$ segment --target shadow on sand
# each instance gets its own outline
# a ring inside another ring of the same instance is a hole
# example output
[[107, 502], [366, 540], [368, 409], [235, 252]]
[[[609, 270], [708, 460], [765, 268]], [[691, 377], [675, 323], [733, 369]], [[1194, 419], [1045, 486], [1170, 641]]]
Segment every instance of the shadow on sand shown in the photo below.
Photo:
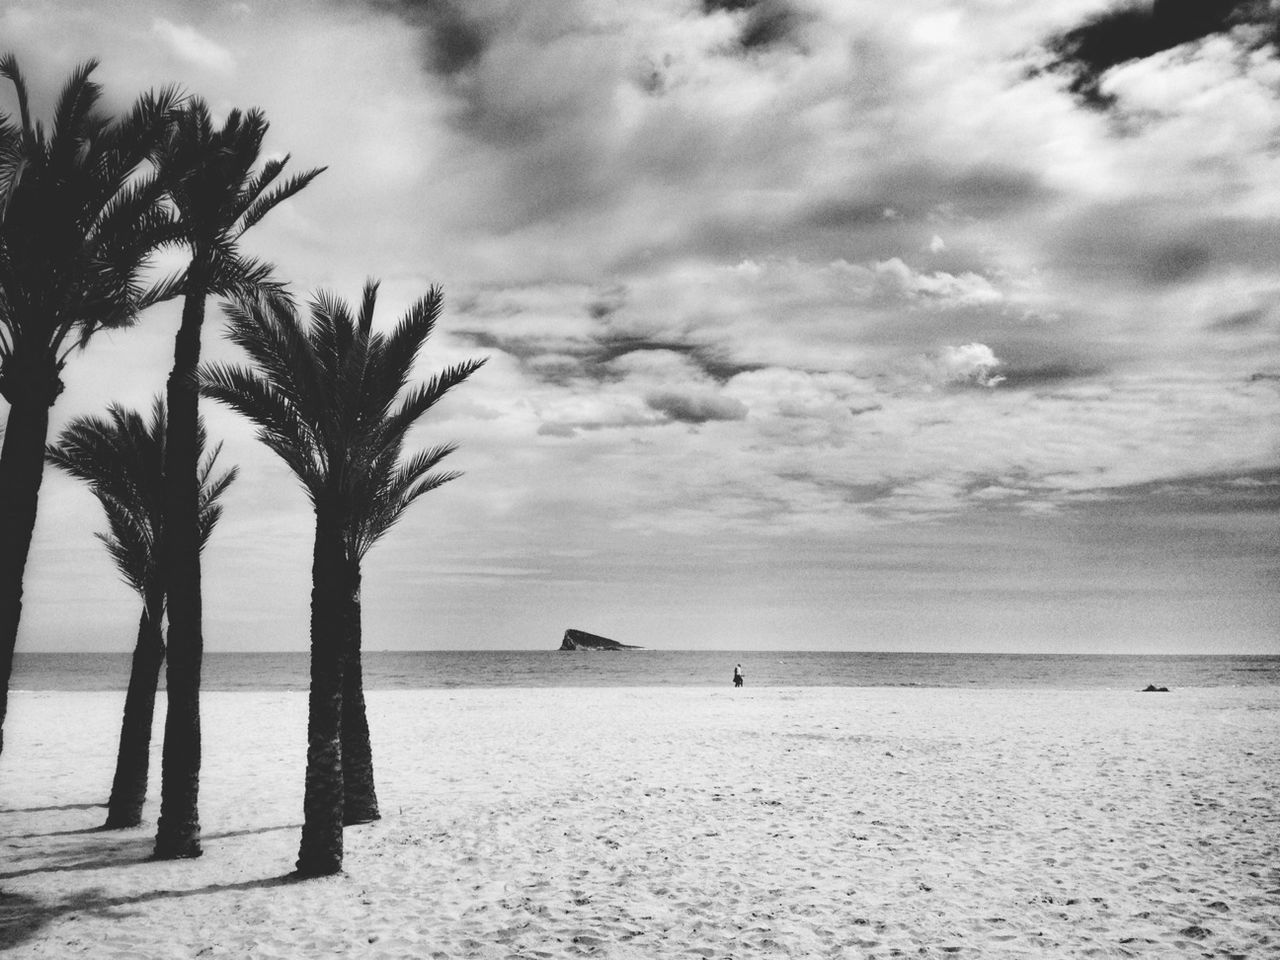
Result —
[[[36, 874], [94, 870], [150, 862], [155, 840], [151, 835], [121, 837], [121, 831], [95, 827], [57, 833], [21, 835], [12, 839], [48, 836], [69, 836], [80, 835], [93, 838], [94, 842], [68, 846], [58, 851], [41, 850], [33, 851], [25, 856], [9, 856], [10, 860], [33, 859], [39, 858], [47, 862], [39, 866], [0, 872], [0, 881]], [[219, 832], [202, 835], [202, 842], [206, 842], [268, 833], [283, 830], [301, 830], [301, 824], [285, 824], [259, 828]]]
[[106, 915], [119, 920], [129, 916], [128, 907], [159, 900], [176, 900], [225, 892], [270, 888], [300, 882], [296, 874], [225, 884], [214, 884], [187, 890], [156, 890], [131, 896], [105, 897], [95, 890], [88, 890], [52, 903], [46, 903], [28, 895], [0, 893], [0, 950], [9, 949], [33, 938], [46, 926], [64, 916], [80, 914]]
[[86, 810], [98, 808], [105, 809], [108, 805], [104, 802], [90, 802], [88, 803], [81, 803], [22, 808], [6, 808], [0, 809], [0, 814], [18, 814], [63, 811]]
[[59, 837], [111, 832], [105, 827], [101, 826], [65, 830], [14, 834], [0, 834], [0, 840], [20, 840], [47, 837]]

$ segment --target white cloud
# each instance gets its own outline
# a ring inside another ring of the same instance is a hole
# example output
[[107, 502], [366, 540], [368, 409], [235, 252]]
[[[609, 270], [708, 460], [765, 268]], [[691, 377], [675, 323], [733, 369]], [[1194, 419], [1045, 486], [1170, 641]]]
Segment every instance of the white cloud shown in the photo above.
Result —
[[936, 360], [945, 382], [973, 383], [985, 387], [995, 387], [1005, 379], [994, 372], [1001, 362], [987, 345], [979, 343], [970, 343], [958, 346], [947, 346]]
[[151, 32], [164, 43], [177, 58], [191, 65], [217, 73], [228, 74], [234, 71], [237, 61], [231, 51], [189, 25], [175, 23], [162, 17], [157, 17], [152, 21]]
[[973, 272], [966, 272], [958, 276], [940, 271], [929, 273], [915, 271], [898, 257], [874, 264], [874, 271], [882, 289], [902, 296], [929, 301], [942, 307], [995, 305], [1003, 300], [1003, 295], [985, 278]]

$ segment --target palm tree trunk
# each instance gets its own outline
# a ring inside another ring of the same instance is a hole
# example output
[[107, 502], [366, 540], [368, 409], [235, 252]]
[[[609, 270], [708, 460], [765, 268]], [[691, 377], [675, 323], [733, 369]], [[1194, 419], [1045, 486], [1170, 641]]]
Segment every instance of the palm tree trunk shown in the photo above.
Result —
[[167, 707], [162, 762], [162, 794], [154, 856], [158, 859], [194, 858], [201, 854], [198, 802], [201, 743], [199, 696], [203, 649], [199, 514], [197, 369], [205, 307], [203, 285], [205, 256], [196, 250], [189, 273], [190, 291], [186, 296], [175, 346], [175, 363], [167, 385], [168, 419], [164, 460], [166, 497], [165, 510], [164, 574], [168, 606]]
[[362, 631], [361, 625], [360, 575], [358, 561], [354, 570], [352, 588], [347, 599], [348, 646], [344, 674], [341, 741], [344, 796], [344, 825], [372, 822], [380, 817], [375, 787], [373, 763], [363, 687], [361, 656]]
[[342, 753], [343, 673], [348, 640], [344, 621], [349, 605], [349, 577], [340, 523], [323, 507], [318, 505], [313, 565], [313, 587], [311, 605], [311, 671], [309, 701], [307, 762], [304, 797], [304, 820], [296, 871], [303, 876], [329, 875], [341, 871], [343, 855], [343, 757]]
[[15, 352], [0, 372], [0, 393], [10, 405], [0, 456], [0, 753], [3, 749], [3, 724], [7, 713], [8, 691], [22, 607], [23, 580], [37, 513], [51, 406], [62, 390], [56, 359], [48, 356], [34, 363]]
[[148, 782], [151, 737], [158, 680], [165, 653], [162, 631], [163, 603], [153, 602], [146, 605], [141, 616], [122, 722], [116, 767], [104, 827], [110, 829], [138, 826], [141, 822]]

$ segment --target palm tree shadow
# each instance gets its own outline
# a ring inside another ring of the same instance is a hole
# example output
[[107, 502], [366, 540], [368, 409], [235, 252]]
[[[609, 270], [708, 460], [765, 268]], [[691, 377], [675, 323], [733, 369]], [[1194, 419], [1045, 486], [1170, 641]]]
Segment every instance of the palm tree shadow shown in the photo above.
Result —
[[257, 835], [284, 830], [302, 830], [302, 823], [291, 823], [250, 829], [232, 830], [202, 835], [204, 840], [217, 840]]
[[0, 890], [0, 946], [7, 949], [34, 938], [46, 926], [65, 915], [78, 914], [101, 916], [116, 920], [125, 919], [133, 914], [125, 908], [160, 900], [178, 900], [201, 895], [277, 887], [301, 882], [297, 874], [290, 874], [228, 884], [213, 884], [186, 890], [155, 890], [131, 896], [105, 897], [97, 890], [86, 890], [52, 903], [46, 903], [25, 894], [6, 894]]
[[88, 803], [79, 803], [23, 808], [6, 808], [0, 809], [0, 814], [18, 814], [63, 811], [86, 810], [98, 808], [106, 808], [107, 804], [103, 802], [90, 802]]
[[[59, 833], [29, 836], [61, 836], [80, 835], [109, 838], [112, 842], [105, 846], [100, 842], [89, 842], [51, 854], [47, 851], [40, 851], [30, 856], [48, 859], [52, 856], [59, 856], [59, 862], [33, 867], [0, 872], [0, 881], [37, 874], [87, 871], [121, 866], [142, 864], [153, 860], [154, 837], [149, 835], [121, 839], [116, 831], [96, 827]], [[204, 835], [204, 840], [209, 841], [256, 835], [283, 830], [301, 829], [301, 824], [285, 824], [258, 828], [230, 831]]]
[[[0, 881], [38, 874], [45, 874], [86, 871], [144, 863], [149, 859], [155, 842], [148, 836], [119, 841], [105, 847], [100, 844], [84, 844], [53, 853], [43, 850], [31, 854], [24, 859], [41, 859], [46, 861], [38, 866], [17, 869], [0, 872]], [[48, 863], [52, 859], [56, 859], [55, 863]]]
[[97, 826], [55, 831], [14, 834], [0, 834], [0, 840], [19, 840], [34, 839], [46, 837], [59, 837], [94, 834], [117, 833], [116, 829], [107, 827], [103, 825]]

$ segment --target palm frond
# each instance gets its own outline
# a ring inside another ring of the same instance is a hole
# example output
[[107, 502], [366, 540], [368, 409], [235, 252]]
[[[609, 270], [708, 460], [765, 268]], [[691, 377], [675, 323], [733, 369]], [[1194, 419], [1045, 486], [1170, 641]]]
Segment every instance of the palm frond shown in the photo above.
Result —
[[248, 299], [265, 292], [273, 292], [282, 285], [272, 277], [273, 265], [260, 259], [243, 257], [235, 250], [233, 245], [220, 239], [214, 248], [215, 254], [212, 263], [212, 271], [207, 283], [208, 292], [229, 299]]
[[22, 146], [22, 133], [20, 127], [10, 121], [9, 117], [0, 114], [0, 224], [5, 218], [10, 198], [21, 179], [26, 168], [27, 163]]
[[237, 224], [229, 231], [232, 238], [236, 239], [263, 219], [268, 213], [282, 202], [295, 195], [307, 186], [328, 167], [318, 167], [292, 176], [269, 191], [253, 199], [239, 219]]
[[156, 90], [148, 91], [139, 96], [117, 127], [115, 138], [118, 142], [116, 149], [125, 151], [144, 150], [152, 157], [169, 133], [179, 110], [188, 98], [177, 85], [166, 85]]
[[426, 474], [435, 469], [443, 459], [457, 450], [457, 443], [449, 442], [421, 451], [397, 466], [392, 482], [394, 486], [404, 488], [410, 487]]
[[461, 476], [459, 471], [431, 472], [442, 460], [456, 449], [455, 444], [444, 444], [419, 453], [403, 463], [398, 463], [398, 448], [371, 470], [370, 487], [359, 500], [360, 507], [351, 541], [352, 548], [360, 558], [392, 528], [419, 497]]
[[[104, 417], [91, 416], [74, 419], [46, 451], [47, 461], [88, 485], [103, 507], [108, 523], [108, 533], [98, 534], [124, 577], [141, 595], [156, 589], [158, 578], [156, 566], [164, 532], [164, 450], [167, 417], [162, 397], [155, 398], [147, 421], [137, 412], [112, 404]], [[221, 514], [219, 499], [236, 477], [235, 467], [215, 476], [214, 471], [221, 447], [220, 443], [203, 460], [200, 476], [200, 523], [202, 547]], [[198, 448], [203, 451], [207, 436], [202, 422], [198, 431]]]
[[145, 290], [140, 275], [165, 226], [159, 210], [161, 192], [142, 170], [151, 150], [169, 123], [170, 92], [142, 96], [122, 119], [100, 113], [101, 88], [90, 78], [96, 64], [92, 60], [74, 69], [58, 98], [49, 140], [30, 116], [26, 86], [14, 57], [0, 58], [0, 72], [15, 84], [23, 121], [19, 137], [5, 136], [0, 161], [0, 323], [11, 349], [22, 343], [30, 350], [49, 353], [60, 361], [102, 327], [128, 324], [137, 317]]
[[485, 365], [487, 358], [470, 360], [448, 367], [436, 374], [425, 384], [410, 390], [393, 413], [389, 415], [379, 431], [382, 443], [401, 442], [409, 429], [452, 389], [466, 381], [473, 374]]
[[225, 152], [227, 168], [235, 172], [238, 188], [248, 177], [259, 156], [269, 125], [262, 111], [256, 107], [243, 111], [233, 108], [222, 128], [222, 145]]
[[94, 257], [104, 258], [123, 251], [132, 254], [135, 259], [144, 258], [161, 245], [175, 242], [181, 238], [176, 214], [160, 204], [164, 194], [164, 186], [154, 174], [135, 178], [122, 185], [103, 201], [99, 215], [86, 231], [86, 242], [92, 245]]
[[107, 498], [98, 497], [107, 516], [109, 532], [95, 534], [104, 544], [126, 583], [145, 598], [148, 590], [152, 588], [156, 580], [156, 544], [151, 535], [151, 531], [136, 522], [136, 518], [127, 508]]
[[148, 447], [157, 442], [139, 415], [116, 405], [108, 407], [108, 418], [88, 416], [75, 419], [63, 430], [58, 442], [47, 447], [46, 456], [50, 463], [120, 503], [143, 503], [147, 498], [150, 478], [147, 474]]
[[331, 384], [315, 355], [311, 342], [292, 305], [271, 302], [267, 297], [259, 295], [251, 299], [239, 299], [226, 308], [228, 338], [248, 354], [283, 398], [316, 433], [321, 432], [324, 403], [316, 401], [331, 389]]
[[352, 319], [349, 306], [329, 290], [319, 290], [312, 295], [309, 305], [311, 320], [307, 336], [320, 368], [324, 371], [328, 388], [336, 385], [343, 362], [344, 351], [342, 330], [350, 330]]
[[34, 138], [35, 134], [31, 121], [28, 89], [23, 75], [14, 54], [10, 52], [0, 58], [0, 75], [7, 79], [13, 84], [18, 104], [21, 129], [25, 138]]
[[201, 367], [200, 386], [204, 395], [227, 405], [257, 426], [259, 439], [282, 459], [313, 497], [322, 489], [327, 472], [322, 450], [308, 424], [300, 418], [284, 396], [268, 381], [250, 369], [223, 364], [212, 364]]
[[200, 548], [203, 549], [222, 514], [223, 508], [219, 501], [228, 488], [238, 477], [239, 472], [238, 467], [233, 467], [216, 476], [213, 475], [214, 466], [222, 444], [218, 444], [201, 466], [200, 475], [200, 488], [199, 537]]
[[149, 285], [139, 296], [139, 308], [145, 308], [184, 295], [189, 288], [189, 278], [188, 271], [184, 270], [171, 274]]
[[78, 65], [65, 83], [56, 105], [51, 133], [50, 162], [56, 166], [68, 164], [85, 145], [85, 133], [104, 121], [93, 117], [93, 112], [102, 94], [101, 86], [89, 78], [98, 65], [98, 61], [91, 59]]
[[387, 385], [394, 383], [396, 393], [408, 382], [417, 355], [432, 333], [443, 308], [443, 292], [439, 286], [433, 286], [426, 295], [413, 304], [385, 341], [385, 355], [383, 361], [385, 368], [384, 379]]
[[215, 477], [207, 472], [204, 474], [203, 485], [201, 491], [201, 502], [203, 506], [212, 507], [222, 495], [239, 476], [239, 467], [232, 467]]
[[276, 180], [292, 157], [287, 154], [281, 157], [267, 159], [258, 173], [248, 179], [240, 193], [240, 203], [243, 208], [247, 209], [260, 194], [272, 183]]

